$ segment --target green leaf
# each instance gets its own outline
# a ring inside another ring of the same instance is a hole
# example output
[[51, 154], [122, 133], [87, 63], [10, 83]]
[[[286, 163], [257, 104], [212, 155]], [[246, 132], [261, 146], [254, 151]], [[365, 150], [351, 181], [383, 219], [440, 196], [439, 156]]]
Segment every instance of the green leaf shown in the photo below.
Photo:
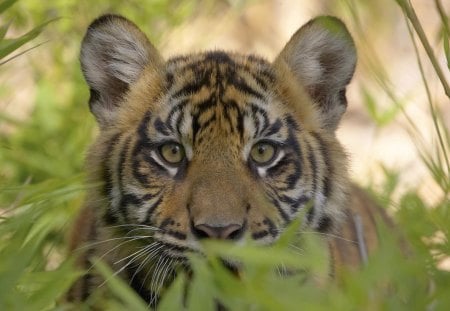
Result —
[[184, 291], [186, 284], [186, 278], [184, 274], [180, 274], [175, 280], [171, 286], [165, 292], [159, 305], [158, 306], [158, 310], [166, 310], [170, 311], [172, 310], [176, 311], [179, 310], [183, 310], [184, 302]]
[[387, 125], [391, 123], [399, 114], [402, 111], [404, 104], [399, 102], [394, 102], [394, 105], [383, 111], [377, 106], [377, 102], [371, 92], [367, 88], [363, 87], [361, 91], [363, 96], [363, 102], [370, 117], [376, 123], [378, 127], [382, 127]]
[[57, 19], [53, 19], [46, 22], [36, 27], [27, 33], [17, 38], [11, 39], [4, 39], [0, 41], [0, 59], [1, 59], [8, 55], [26, 43], [35, 38], [41, 33], [45, 26], [52, 22], [56, 20]]
[[10, 22], [2, 26], [0, 26], [0, 43], [1, 41], [2, 40], [3, 40], [11, 23]]
[[16, 0], [4, 0], [0, 2], [0, 14], [2, 13], [6, 10], [16, 2], [18, 1]]
[[190, 289], [188, 295], [188, 306], [187, 310], [198, 311], [203, 311], [214, 310], [215, 308], [214, 298], [215, 294], [214, 278], [213, 277], [212, 270], [206, 265], [204, 260], [198, 256], [191, 256], [190, 261], [191, 265], [194, 272], [194, 277], [190, 285]]
[[450, 71], [450, 48], [449, 43], [450, 35], [444, 28], [443, 35], [443, 45], [448, 68]]
[[26, 274], [25, 277], [21, 280], [21, 284], [26, 288], [29, 295], [27, 302], [27, 307], [31, 310], [44, 310], [56, 304], [57, 300], [61, 298], [68, 290], [74, 281], [81, 276], [81, 273], [73, 271], [73, 262], [69, 260], [60, 265], [55, 271], [42, 271]]
[[149, 311], [144, 301], [128, 286], [122, 281], [119, 277], [115, 276], [111, 269], [104, 263], [100, 260], [95, 260], [94, 265], [96, 269], [106, 281], [105, 283], [115, 296], [119, 298], [124, 304], [125, 310], [144, 311]]

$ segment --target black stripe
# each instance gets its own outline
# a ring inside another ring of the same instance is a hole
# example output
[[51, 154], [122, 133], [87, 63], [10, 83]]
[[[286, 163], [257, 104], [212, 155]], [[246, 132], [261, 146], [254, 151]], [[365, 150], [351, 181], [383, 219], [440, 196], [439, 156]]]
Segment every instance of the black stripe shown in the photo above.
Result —
[[175, 65], [179, 63], [186, 62], [190, 60], [189, 56], [185, 55], [180, 55], [173, 57], [168, 60], [167, 63], [168, 66], [173, 65]]
[[108, 146], [105, 152], [103, 153], [102, 158], [103, 159], [102, 166], [102, 175], [104, 183], [103, 194], [106, 196], [111, 200], [112, 198], [112, 192], [111, 194], [113, 184], [111, 175], [108, 163], [111, 159], [111, 155], [115, 146], [117, 145], [117, 143], [120, 139], [121, 133], [117, 133], [119, 134], [114, 135], [111, 139], [103, 144]]
[[162, 134], [169, 137], [170, 133], [168, 126], [163, 122], [162, 121], [160, 117], [158, 117], [154, 122], [154, 126], [155, 130]]
[[278, 232], [275, 225], [273, 221], [266, 217], [263, 221], [263, 225], [264, 224], [268, 226], [268, 230], [272, 237], [276, 237], [278, 234]]
[[173, 87], [174, 83], [174, 74], [171, 72], [166, 72], [165, 76], [166, 86], [166, 90], [170, 90]]
[[269, 136], [278, 133], [282, 127], [283, 124], [282, 123], [280, 119], [276, 119], [274, 123], [273, 123], [269, 126], [268, 127], [265, 131], [264, 135]]
[[169, 225], [173, 225], [175, 222], [172, 218], [168, 217], [166, 218], [160, 223], [159, 228], [163, 230]]
[[175, 251], [180, 252], [185, 252], [191, 249], [188, 249], [190, 248], [184, 246], [178, 245], [173, 244], [162, 241], [158, 241], [159, 245], [160, 244], [167, 250]]
[[262, 101], [264, 100], [264, 96], [258, 91], [250, 87], [247, 83], [243, 77], [236, 75], [230, 75], [228, 82], [229, 84], [233, 86], [238, 90], [251, 95], [256, 98]]
[[286, 223], [290, 221], [290, 218], [287, 214], [281, 207], [280, 203], [275, 199], [271, 197], [270, 198], [273, 204], [274, 204], [282, 218]]
[[307, 223], [310, 224], [313, 220], [315, 216], [316, 212], [315, 210], [315, 206], [314, 206], [308, 210], [306, 215]]
[[204, 60], [206, 61], [210, 61], [223, 64], [227, 64], [231, 66], [236, 66], [235, 62], [230, 58], [230, 55], [225, 52], [221, 51], [210, 51], [205, 53], [205, 57]]
[[254, 240], [261, 239], [267, 236], [268, 234], [269, 236], [269, 232], [266, 230], [262, 230], [264, 231], [260, 231], [252, 233], [252, 237]]
[[138, 207], [142, 206], [143, 202], [139, 197], [133, 194], [131, 194], [127, 193], [122, 195], [120, 202], [119, 210], [125, 219], [128, 219], [128, 209], [129, 205], [136, 207]]
[[301, 131], [301, 127], [300, 126], [295, 120], [292, 116], [293, 115], [286, 115], [285, 114], [284, 119], [289, 128], [296, 131]]
[[160, 205], [162, 201], [162, 197], [160, 197], [147, 211], [146, 216], [143, 222], [141, 223], [152, 223], [151, 219], [153, 215], [154, 210]]
[[262, 89], [267, 90], [268, 88], [268, 86], [266, 82], [262, 77], [258, 76], [259, 72], [255, 75], [256, 74], [251, 74], [252, 77], [256, 82]]
[[183, 233], [179, 231], [167, 229], [165, 228], [168, 227], [170, 224], [171, 226], [175, 225], [175, 221], [172, 218], [168, 217], [164, 219], [159, 226], [160, 229], [166, 234], [174, 237], [181, 240], [185, 240], [187, 238], [186, 234]]
[[318, 179], [317, 172], [317, 162], [312, 148], [308, 140], [305, 140], [305, 148], [307, 149], [307, 153], [308, 161], [309, 161], [312, 172], [312, 191], [313, 195], [315, 195], [317, 187], [317, 177]]
[[292, 200], [289, 204], [291, 208], [291, 212], [295, 214], [298, 210], [299, 209], [304, 207], [311, 199], [312, 198], [306, 195], [301, 195], [300, 197], [293, 199]]
[[116, 169], [118, 173], [118, 187], [121, 193], [123, 190], [124, 166], [129, 149], [132, 136], [130, 134], [125, 140], [125, 141], [122, 146], [122, 150], [120, 151], [118, 164]]
[[196, 142], [196, 139], [198, 134], [200, 130], [204, 128], [212, 122], [216, 120], [216, 116], [214, 115], [208, 120], [201, 124], [199, 120], [202, 114], [209, 109], [210, 109], [216, 105], [215, 100], [212, 94], [211, 96], [203, 101], [198, 103], [195, 105], [196, 109], [195, 113], [192, 117], [192, 131], [193, 139], [192, 137], [193, 142]]
[[196, 80], [187, 83], [182, 86], [179, 90], [174, 93], [172, 97], [175, 98], [194, 94], [198, 92], [205, 86], [210, 86], [210, 80], [211, 74], [212, 74], [210, 69], [204, 69], [204, 70], [196, 72], [193, 74], [196, 76]]
[[[152, 302], [152, 298], [156, 296], [155, 303], [150, 306], [151, 307], [156, 307], [156, 305], [159, 300], [159, 295], [156, 295], [158, 294], [152, 292], [145, 287], [141, 273], [137, 273], [135, 267], [131, 266], [126, 266], [126, 271], [128, 276], [129, 284], [140, 297], [146, 302], [150, 304]], [[144, 281], [145, 279], [148, 276], [145, 276]]]
[[180, 240], [186, 240], [187, 236], [186, 234], [179, 231], [172, 230], [169, 230], [165, 231], [166, 234], [176, 238]]
[[148, 133], [148, 125], [151, 119], [152, 115], [150, 111], [147, 111], [140, 123], [137, 131], [139, 139], [145, 141], [149, 140]]
[[117, 133], [119, 134], [113, 135], [111, 139], [104, 143], [108, 146], [105, 152], [102, 157], [103, 158], [102, 167], [102, 178], [104, 182], [103, 191], [102, 189], [103, 195], [107, 197], [109, 202], [108, 206], [105, 210], [103, 218], [106, 224], [111, 225], [118, 223], [118, 218], [116, 214], [112, 210], [109, 205], [113, 198], [112, 194], [113, 182], [111, 172], [108, 165], [111, 160], [111, 155], [113, 151], [121, 137], [121, 133]]
[[322, 216], [319, 220], [317, 230], [320, 232], [327, 232], [331, 228], [333, 223], [332, 219], [328, 216]]
[[[257, 129], [254, 134], [254, 138], [260, 135], [261, 135], [262, 132], [266, 130], [270, 123], [267, 113], [265, 110], [259, 107], [255, 104], [253, 103], [249, 103], [251, 110], [252, 116], [256, 129]], [[262, 125], [259, 120], [258, 116], [261, 116], [263, 119]]]
[[321, 151], [322, 157], [325, 167], [324, 171], [325, 171], [323, 178], [322, 184], [322, 188], [323, 194], [328, 199], [332, 190], [330, 179], [331, 176], [332, 178], [333, 173], [329, 153], [325, 142], [320, 135], [316, 132], [311, 132], [311, 133], [317, 141], [318, 142], [320, 151]]
[[178, 103], [172, 107], [172, 108], [169, 112], [167, 117], [165, 121], [165, 125], [174, 132], [175, 129], [172, 124], [172, 119], [175, 113], [180, 112], [182, 111], [189, 102], [187, 99], [183, 99]]
[[286, 149], [288, 148], [292, 150], [292, 153], [289, 155], [288, 153], [273, 167], [268, 170], [268, 172], [272, 169], [279, 169], [283, 166], [287, 167], [291, 164], [293, 166], [292, 173], [286, 178], [285, 182], [287, 185], [285, 190], [289, 190], [295, 188], [303, 173], [302, 168], [303, 163], [302, 152], [301, 148], [297, 140], [293, 129], [289, 128], [288, 133], [289, 131], [288, 137], [283, 143]]

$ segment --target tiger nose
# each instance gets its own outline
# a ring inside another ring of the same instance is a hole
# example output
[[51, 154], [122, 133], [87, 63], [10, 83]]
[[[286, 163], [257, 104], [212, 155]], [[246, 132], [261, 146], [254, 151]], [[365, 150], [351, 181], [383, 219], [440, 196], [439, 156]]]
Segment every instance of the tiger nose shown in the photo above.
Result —
[[235, 224], [231, 224], [223, 226], [213, 226], [206, 224], [200, 224], [193, 227], [193, 231], [195, 236], [200, 239], [207, 238], [235, 240], [239, 238], [242, 234], [245, 228], [241, 225]]

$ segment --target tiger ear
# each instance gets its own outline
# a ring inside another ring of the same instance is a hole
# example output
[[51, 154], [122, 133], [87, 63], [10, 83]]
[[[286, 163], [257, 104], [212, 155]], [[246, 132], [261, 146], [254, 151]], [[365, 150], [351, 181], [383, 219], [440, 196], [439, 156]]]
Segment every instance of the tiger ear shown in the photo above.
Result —
[[346, 109], [347, 104], [345, 90], [353, 75], [356, 63], [356, 51], [353, 40], [344, 23], [335, 17], [321, 16], [310, 21], [297, 31], [283, 49], [275, 61], [275, 65], [284, 62], [300, 84], [304, 87], [313, 100], [316, 109], [319, 113], [321, 127], [334, 131]]
[[125, 18], [117, 15], [103, 15], [97, 19], [89, 26], [81, 45], [80, 59], [82, 71], [91, 93], [89, 102], [90, 108], [101, 127], [113, 123], [116, 117], [116, 112], [131, 84], [137, 81], [144, 68], [152, 67], [155, 71], [162, 65], [162, 58], [143, 32], [134, 24]]

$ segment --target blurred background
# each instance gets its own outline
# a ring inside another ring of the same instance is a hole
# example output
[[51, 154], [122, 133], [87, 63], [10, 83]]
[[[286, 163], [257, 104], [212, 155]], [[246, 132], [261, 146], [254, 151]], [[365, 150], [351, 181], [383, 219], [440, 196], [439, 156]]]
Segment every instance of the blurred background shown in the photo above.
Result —
[[[60, 0], [47, 1], [33, 0], [2, 1], [0, 6], [16, 2], [0, 14], [0, 25], [9, 25], [6, 38], [17, 38], [47, 21], [40, 35], [0, 60], [0, 211], [2, 219], [10, 219], [0, 229], [3, 239], [10, 242], [17, 236], [23, 244], [33, 235], [38, 246], [21, 268], [33, 266], [32, 271], [49, 271], [63, 268], [64, 246], [64, 235], [83, 201], [83, 160], [86, 149], [96, 132], [94, 120], [88, 109], [88, 90], [81, 76], [78, 59], [80, 43], [91, 20], [104, 13], [118, 13], [134, 21], [148, 36], [165, 57], [208, 49], [220, 49], [259, 54], [272, 61], [298, 27], [317, 15], [335, 15], [346, 23], [356, 42], [358, 53], [358, 63], [355, 76], [348, 90], [349, 107], [337, 134], [350, 155], [352, 176], [358, 183], [372, 192], [393, 211], [399, 209], [406, 193], [412, 192], [428, 206], [448, 202], [450, 187], [448, 158], [450, 115], [450, 102], [442, 87], [449, 79], [448, 15], [450, 11], [450, 1], [414, 0], [254, 0], [209, 0], [203, 1], [183, 0], [118, 0], [96, 1]], [[406, 13], [411, 4], [432, 50], [432, 58], [424, 49], [413, 23], [407, 23]], [[0, 278], [0, 289], [21, 280], [22, 275], [18, 272], [11, 279]], [[22, 250], [11, 247], [0, 249], [23, 257]], [[443, 257], [438, 263], [442, 269], [450, 269], [448, 262]], [[439, 78], [431, 62], [433, 58], [443, 73]], [[0, 258], [0, 271], [12, 263]], [[10, 292], [0, 292], [0, 300]], [[9, 42], [2, 40], [0, 50]], [[36, 252], [41, 255], [35, 263]]]
[[[21, 48], [31, 50], [1, 66], [0, 85], [0, 101], [2, 146], [14, 151], [0, 154], [2, 179], [20, 183], [30, 178], [36, 182], [53, 176], [64, 177], [81, 171], [84, 150], [90, 139], [93, 121], [87, 110], [88, 93], [80, 74], [78, 59], [80, 43], [87, 26], [98, 15], [109, 12], [122, 14], [137, 23], [166, 57], [208, 49], [221, 49], [258, 54], [272, 60], [299, 27], [313, 17], [319, 15], [336, 15], [345, 22], [356, 40], [359, 56], [357, 71], [348, 91], [349, 107], [338, 133], [351, 158], [351, 169], [355, 179], [364, 186], [382, 183], [386, 172], [400, 172], [400, 190], [406, 187], [415, 187], [431, 199], [436, 195], [432, 180], [420, 159], [416, 137], [411, 138], [411, 126], [405, 119], [404, 113], [416, 124], [421, 139], [427, 148], [434, 144], [435, 134], [426, 93], [417, 63], [417, 57], [400, 7], [392, 0], [368, 1], [233, 0], [181, 1], [158, 0], [142, 1], [99, 1], [94, 3], [86, 1], [56, 0], [44, 4], [40, 1], [20, 0], [0, 17], [3, 23], [12, 22], [7, 36], [20, 35], [41, 23], [56, 18], [37, 39]], [[414, 0], [413, 4], [419, 19], [442, 67], [447, 68], [441, 37], [442, 22], [432, 0]], [[434, 104], [440, 108], [442, 119], [447, 125], [450, 121], [450, 105], [429, 61], [425, 58], [423, 66]], [[443, 11], [450, 11], [450, 2], [443, 1]], [[20, 142], [14, 138], [21, 135]]]

